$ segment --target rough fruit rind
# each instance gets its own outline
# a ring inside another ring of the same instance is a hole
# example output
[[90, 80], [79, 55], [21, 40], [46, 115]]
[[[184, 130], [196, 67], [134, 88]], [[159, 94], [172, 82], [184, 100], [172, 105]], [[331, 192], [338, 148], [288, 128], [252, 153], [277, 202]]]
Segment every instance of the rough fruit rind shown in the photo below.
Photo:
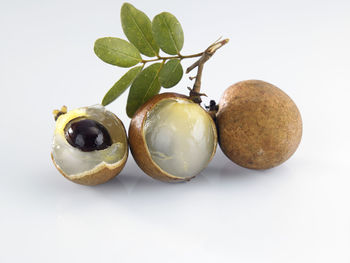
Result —
[[266, 169], [274, 167], [284, 162], [291, 157], [296, 150], [300, 142], [302, 134], [302, 121], [300, 113], [297, 107], [288, 95], [278, 88], [271, 84], [260, 80], [247, 80], [235, 84], [229, 87], [224, 93], [219, 103], [219, 110], [217, 114], [217, 120], [219, 144], [222, 150], [228, 158], [237, 164], [244, 167], [254, 169]]

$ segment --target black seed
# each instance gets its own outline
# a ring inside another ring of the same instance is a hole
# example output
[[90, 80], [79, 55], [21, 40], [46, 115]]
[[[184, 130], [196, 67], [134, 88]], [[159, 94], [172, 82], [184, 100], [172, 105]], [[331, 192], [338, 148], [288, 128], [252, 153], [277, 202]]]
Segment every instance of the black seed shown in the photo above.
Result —
[[67, 124], [65, 128], [65, 135], [66, 139], [72, 146], [77, 148], [85, 152], [105, 149], [112, 144], [110, 135], [107, 130], [103, 125], [96, 121], [89, 119], [76, 118], [78, 119], [74, 119]]

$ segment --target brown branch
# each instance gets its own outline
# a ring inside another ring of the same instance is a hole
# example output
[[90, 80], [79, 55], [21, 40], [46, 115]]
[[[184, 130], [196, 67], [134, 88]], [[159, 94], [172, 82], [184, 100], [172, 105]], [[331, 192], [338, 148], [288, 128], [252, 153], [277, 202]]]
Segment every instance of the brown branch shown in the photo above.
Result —
[[195, 82], [192, 89], [190, 89], [190, 98], [195, 102], [200, 104], [202, 102], [201, 97], [201, 96], [206, 95], [201, 93], [200, 94], [201, 84], [201, 79], [204, 66], [205, 62], [209, 60], [217, 50], [229, 42], [229, 39], [223, 39], [225, 40], [217, 41], [208, 47], [203, 53], [199, 60], [198, 60], [193, 64], [189, 67], [187, 68], [186, 73], [188, 73], [197, 67], [197, 75], [193, 78], [195, 78]]

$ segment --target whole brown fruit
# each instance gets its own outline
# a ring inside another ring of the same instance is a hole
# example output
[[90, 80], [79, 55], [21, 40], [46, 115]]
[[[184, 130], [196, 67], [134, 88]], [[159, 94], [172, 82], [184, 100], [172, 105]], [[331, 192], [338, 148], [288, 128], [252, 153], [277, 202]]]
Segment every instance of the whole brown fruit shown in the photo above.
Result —
[[219, 109], [217, 115], [217, 122], [220, 147], [227, 157], [237, 164], [244, 167], [254, 169], [266, 169], [277, 166], [289, 159], [296, 150], [300, 142], [302, 134], [302, 121], [300, 113], [297, 107], [290, 97], [281, 90], [270, 83], [258, 80], [247, 80], [235, 84], [226, 89], [219, 103]]

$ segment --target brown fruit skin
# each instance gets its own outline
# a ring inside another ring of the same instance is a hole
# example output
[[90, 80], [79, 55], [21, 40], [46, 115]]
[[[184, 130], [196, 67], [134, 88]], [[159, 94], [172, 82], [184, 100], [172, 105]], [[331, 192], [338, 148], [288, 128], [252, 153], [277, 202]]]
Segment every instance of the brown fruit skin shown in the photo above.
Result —
[[[177, 182], [188, 181], [195, 177], [187, 178], [177, 177], [172, 175], [160, 169], [158, 165], [156, 165], [152, 159], [143, 135], [143, 129], [147, 114], [156, 104], [162, 100], [166, 99], [175, 98], [180, 98], [189, 100], [188, 97], [181, 94], [173, 93], [163, 93], [155, 96], [148, 101], [142, 106], [140, 107], [134, 115], [130, 123], [129, 130], [129, 144], [131, 152], [136, 162], [141, 169], [147, 174], [155, 179], [165, 182]], [[216, 148], [216, 142], [215, 147], [211, 158], [209, 161], [213, 158]], [[213, 120], [213, 126], [216, 133], [215, 124]]]
[[[76, 178], [72, 178], [66, 175], [62, 170], [56, 163], [53, 157], [52, 152], [51, 154], [51, 158], [53, 162], [53, 163], [59, 172], [67, 179], [75, 183], [83, 185], [92, 186], [93, 186], [105, 183], [117, 176], [122, 170], [124, 167], [128, 158], [129, 151], [129, 147], [126, 140], [127, 147], [126, 152], [122, 160], [119, 161], [119, 165], [111, 169], [105, 166], [101, 169], [96, 171], [92, 171], [88, 173], [82, 177]], [[125, 126], [124, 125], [120, 119], [115, 115], [114, 114], [115, 117], [121, 125], [123, 129], [124, 134], [126, 134]]]
[[219, 103], [219, 108], [216, 119], [219, 137], [219, 144], [223, 152], [230, 160], [239, 165], [247, 168], [256, 169], [266, 169], [274, 167], [281, 164], [291, 157], [296, 150], [300, 142], [302, 135], [302, 121], [300, 113], [297, 107], [290, 97], [281, 90], [270, 83], [258, 80], [247, 80], [235, 84], [226, 89]]

